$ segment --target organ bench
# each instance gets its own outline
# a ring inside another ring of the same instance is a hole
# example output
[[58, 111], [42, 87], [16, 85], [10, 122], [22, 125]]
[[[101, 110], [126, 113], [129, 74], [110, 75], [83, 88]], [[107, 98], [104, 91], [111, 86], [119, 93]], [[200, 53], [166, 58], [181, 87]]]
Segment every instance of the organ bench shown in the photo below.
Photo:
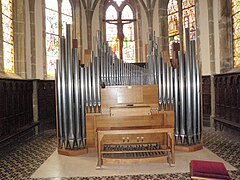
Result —
[[[175, 165], [174, 140], [174, 128], [149, 127], [145, 127], [137, 128], [132, 127], [130, 128], [113, 128], [105, 129], [101, 128], [97, 130], [98, 158], [97, 168], [101, 168], [102, 165], [109, 162], [112, 163], [139, 163], [143, 162], [143, 159], [148, 162], [168, 162], [171, 167]], [[161, 134], [167, 134], [167, 141], [165, 145], [163, 145], [159, 142]]]

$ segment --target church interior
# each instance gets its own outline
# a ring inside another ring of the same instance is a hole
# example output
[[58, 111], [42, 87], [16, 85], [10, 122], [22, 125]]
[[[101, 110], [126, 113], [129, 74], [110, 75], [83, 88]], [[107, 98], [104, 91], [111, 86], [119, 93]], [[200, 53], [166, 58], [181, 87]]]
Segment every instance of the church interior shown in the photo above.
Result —
[[141, 179], [193, 179], [240, 179], [240, 0], [35, 0], [0, 0], [1, 21], [0, 38], [0, 179], [103, 179], [110, 180]]

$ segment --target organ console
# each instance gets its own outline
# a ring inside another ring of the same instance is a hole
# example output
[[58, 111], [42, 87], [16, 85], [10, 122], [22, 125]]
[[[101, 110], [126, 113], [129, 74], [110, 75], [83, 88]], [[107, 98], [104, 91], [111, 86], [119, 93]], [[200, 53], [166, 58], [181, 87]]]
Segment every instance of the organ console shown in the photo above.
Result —
[[195, 44], [187, 39], [188, 47], [185, 53], [179, 52], [179, 66], [174, 69], [169, 62], [165, 60], [166, 54], [160, 52], [154, 38], [149, 36], [148, 56], [147, 62], [144, 67], [136, 64], [126, 63], [116, 57], [108, 46], [106, 42], [102, 42], [101, 31], [98, 32], [97, 37], [96, 50], [92, 54], [91, 62], [80, 67], [79, 65], [75, 45], [78, 43], [73, 43], [73, 51], [70, 40], [71, 38], [70, 25], [67, 25], [67, 37], [61, 39], [61, 59], [57, 62], [56, 79], [57, 123], [58, 153], [68, 155], [78, 155], [93, 151], [98, 151], [98, 168], [105, 163], [154, 162], [152, 161], [164, 162], [168, 162], [172, 167], [175, 163], [175, 158], [174, 151], [175, 147], [180, 146], [189, 148], [196, 145], [201, 148], [201, 111], [200, 107], [201, 103], [200, 90], [200, 67], [195, 58]]

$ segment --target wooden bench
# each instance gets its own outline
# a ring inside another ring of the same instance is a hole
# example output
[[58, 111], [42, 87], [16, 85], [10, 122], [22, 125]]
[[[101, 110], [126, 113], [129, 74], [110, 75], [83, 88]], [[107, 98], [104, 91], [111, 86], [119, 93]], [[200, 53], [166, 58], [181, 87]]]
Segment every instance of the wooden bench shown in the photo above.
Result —
[[227, 126], [235, 129], [240, 130], [240, 124], [235, 122], [231, 121], [221, 118], [216, 117], [214, 118], [215, 124], [215, 130], [217, 130], [218, 123], [219, 125], [220, 131], [224, 130], [223, 129], [223, 126]]
[[[170, 166], [175, 166], [175, 157], [174, 146], [175, 142], [174, 133], [174, 128], [147, 127], [134, 128], [134, 127], [125, 128], [121, 127], [122, 128], [101, 128], [97, 129], [97, 146], [98, 156], [97, 169], [101, 168], [102, 164], [113, 163], [117, 164], [128, 163], [156, 162], [168, 162]], [[164, 144], [160, 146], [160, 139], [163, 135], [164, 133], [167, 137]]]
[[[17, 130], [17, 131], [10, 135], [1, 139], [0, 140], [0, 144], [4, 143], [11, 140], [12, 139], [14, 139], [16, 137], [20, 136], [20, 135], [25, 133], [30, 130], [38, 126], [39, 126], [39, 122], [32, 122], [32, 123], [25, 126]], [[39, 127], [38, 129], [38, 134], [39, 132]]]

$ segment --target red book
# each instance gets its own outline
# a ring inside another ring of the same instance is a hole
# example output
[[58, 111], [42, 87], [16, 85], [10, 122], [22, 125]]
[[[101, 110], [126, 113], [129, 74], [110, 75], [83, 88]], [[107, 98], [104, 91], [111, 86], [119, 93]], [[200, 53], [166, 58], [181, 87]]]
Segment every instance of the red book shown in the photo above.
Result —
[[192, 160], [191, 163], [191, 178], [194, 179], [206, 179], [223, 180], [229, 180], [231, 179], [226, 168], [225, 167], [223, 163], [219, 162], [204, 161], [196, 160]]

